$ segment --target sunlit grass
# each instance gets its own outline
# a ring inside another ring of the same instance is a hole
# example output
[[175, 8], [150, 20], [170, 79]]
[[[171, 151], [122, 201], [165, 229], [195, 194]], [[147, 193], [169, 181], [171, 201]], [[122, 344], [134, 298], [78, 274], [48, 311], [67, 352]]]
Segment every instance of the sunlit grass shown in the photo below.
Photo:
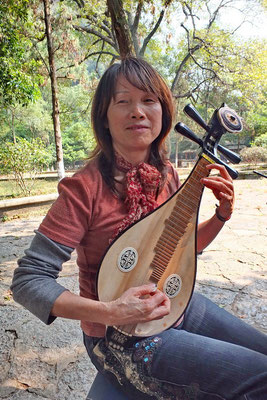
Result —
[[[13, 198], [23, 197], [25, 196], [13, 179], [8, 181], [0, 181], [0, 200], [12, 199]], [[57, 191], [57, 187], [58, 181], [56, 180], [51, 180], [39, 179], [35, 181], [35, 182], [30, 195], [32, 196], [46, 194], [54, 193]]]

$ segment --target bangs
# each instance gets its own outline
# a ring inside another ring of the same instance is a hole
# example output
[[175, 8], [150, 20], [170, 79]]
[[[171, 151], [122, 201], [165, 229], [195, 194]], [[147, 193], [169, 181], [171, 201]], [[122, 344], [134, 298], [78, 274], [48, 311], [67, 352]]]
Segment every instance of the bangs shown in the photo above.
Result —
[[146, 62], [142, 60], [142, 61], [135, 62], [135, 59], [128, 58], [130, 59], [124, 59], [120, 66], [117, 77], [118, 78], [119, 73], [131, 84], [140, 90], [145, 92], [149, 92], [154, 94], [161, 100], [163, 100], [162, 83], [160, 79]]

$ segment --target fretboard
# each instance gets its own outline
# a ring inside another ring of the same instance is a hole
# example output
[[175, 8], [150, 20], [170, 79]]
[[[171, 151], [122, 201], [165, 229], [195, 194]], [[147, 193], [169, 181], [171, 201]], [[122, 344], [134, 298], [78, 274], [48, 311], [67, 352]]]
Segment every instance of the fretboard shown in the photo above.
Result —
[[155, 247], [154, 251], [156, 253], [151, 264], [153, 271], [150, 278], [157, 283], [160, 280], [168, 265], [177, 247], [180, 240], [184, 234], [189, 223], [192, 219], [192, 215], [198, 211], [199, 206], [203, 190], [203, 184], [201, 184], [200, 179], [209, 176], [209, 171], [205, 168], [210, 162], [201, 156], [190, 175], [187, 179], [182, 188], [178, 193], [176, 202], [169, 217], [165, 222], [165, 226], [161, 235]]

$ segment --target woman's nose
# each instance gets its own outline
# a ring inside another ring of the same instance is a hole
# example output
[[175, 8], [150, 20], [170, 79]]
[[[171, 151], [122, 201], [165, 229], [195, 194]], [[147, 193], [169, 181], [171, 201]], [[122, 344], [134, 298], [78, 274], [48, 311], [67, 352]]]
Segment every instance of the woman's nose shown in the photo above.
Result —
[[141, 105], [137, 104], [133, 104], [131, 110], [130, 109], [130, 114], [131, 118], [135, 119], [135, 118], [139, 119], [143, 119], [145, 116], [144, 110], [142, 109]]

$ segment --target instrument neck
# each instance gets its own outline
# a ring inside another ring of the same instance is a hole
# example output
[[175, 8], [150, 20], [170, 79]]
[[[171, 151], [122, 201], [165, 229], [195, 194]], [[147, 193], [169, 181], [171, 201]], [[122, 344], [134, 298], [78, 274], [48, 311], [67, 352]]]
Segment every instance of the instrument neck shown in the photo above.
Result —
[[204, 186], [200, 181], [203, 178], [209, 176], [209, 170], [205, 167], [213, 161], [209, 159], [204, 155], [200, 157], [193, 170], [183, 185], [180, 189], [179, 194], [176, 199], [176, 203], [173, 208], [173, 209], [165, 223], [165, 227], [155, 249], [155, 255], [151, 264], [152, 269], [151, 280], [156, 283], [159, 282], [167, 267], [169, 262], [177, 248], [178, 244], [185, 233], [189, 224], [194, 220], [197, 224], [197, 214], [199, 207]]
[[206, 166], [212, 163], [214, 163], [214, 161], [210, 159], [207, 155], [203, 153], [200, 157], [191, 173], [187, 179], [185, 183], [186, 187], [191, 189], [196, 193], [198, 198], [200, 200], [203, 189], [203, 185], [200, 181], [201, 179], [207, 177], [211, 171], [206, 168]]

